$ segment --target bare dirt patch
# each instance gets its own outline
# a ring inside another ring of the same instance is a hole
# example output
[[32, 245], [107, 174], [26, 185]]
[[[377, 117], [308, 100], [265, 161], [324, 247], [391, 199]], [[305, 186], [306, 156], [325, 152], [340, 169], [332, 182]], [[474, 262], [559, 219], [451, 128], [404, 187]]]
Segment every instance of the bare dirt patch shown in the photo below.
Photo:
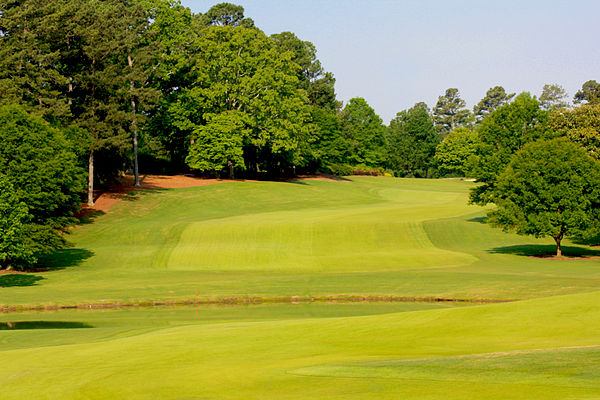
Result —
[[115, 204], [132, 192], [136, 190], [155, 190], [194, 187], [203, 186], [223, 182], [222, 180], [214, 179], [199, 178], [191, 176], [181, 175], [167, 176], [169, 175], [146, 175], [140, 176], [141, 187], [134, 187], [134, 176], [126, 175], [120, 179], [119, 183], [111, 186], [107, 191], [95, 193], [95, 203], [93, 207], [83, 206], [79, 216], [88, 215], [99, 211], [106, 212]]
[[[78, 217], [92, 214], [96, 212], [106, 212], [115, 204], [136, 190], [154, 190], [195, 187], [210, 185], [231, 181], [211, 178], [202, 178], [186, 175], [144, 175], [140, 176], [141, 187], [134, 187], [134, 177], [130, 175], [126, 175], [120, 179], [118, 184], [113, 185], [106, 191], [95, 193], [95, 203], [93, 207], [83, 205]], [[288, 180], [293, 181], [314, 180], [333, 181], [347, 181], [349, 180], [333, 175], [299, 175], [299, 176]], [[249, 181], [254, 182], [254, 180], [232, 180], [235, 181]]]

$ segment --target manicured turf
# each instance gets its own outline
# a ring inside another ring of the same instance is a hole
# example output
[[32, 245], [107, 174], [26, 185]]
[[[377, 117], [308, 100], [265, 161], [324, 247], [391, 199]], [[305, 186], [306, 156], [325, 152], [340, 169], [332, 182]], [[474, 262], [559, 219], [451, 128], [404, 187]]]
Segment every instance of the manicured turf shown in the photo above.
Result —
[[[51, 335], [51, 330], [7, 332], [13, 335], [28, 332], [31, 340], [28, 348], [18, 348], [26, 339], [12, 341], [12, 349], [0, 352], [3, 367], [0, 377], [3, 399], [39, 398], [60, 399], [104, 399], [108, 398], [151, 399], [211, 398], [226, 399], [302, 399], [427, 398], [450, 399], [478, 398], [495, 399], [538, 399], [599, 398], [598, 347], [564, 348], [576, 346], [597, 346], [600, 314], [600, 294], [590, 293], [499, 304], [361, 316], [319, 317], [319, 308], [327, 313], [325, 305], [319, 305], [311, 315], [291, 315], [290, 305], [270, 306], [269, 310], [259, 308], [259, 315], [252, 317], [253, 308], [246, 309], [246, 316], [235, 322], [226, 322], [231, 316], [224, 312], [223, 320], [193, 322], [180, 316], [173, 319], [173, 327], [166, 326], [170, 318], [132, 322], [125, 316], [120, 329], [102, 320], [97, 311], [89, 319], [84, 313], [71, 311], [52, 314], [64, 321], [76, 321], [101, 328], [53, 329], [55, 339], [70, 336], [74, 344], [52, 345], [44, 335]], [[41, 346], [35, 344], [36, 335], [42, 335]], [[148, 310], [140, 310], [142, 316], [148, 316]], [[278, 317], [277, 308], [282, 308], [282, 317]], [[307, 309], [315, 305], [300, 305]]]
[[[483, 209], [465, 204], [471, 183], [454, 180], [407, 180], [387, 178], [354, 178], [348, 182], [306, 181], [295, 183], [234, 182], [204, 187], [142, 193], [72, 231], [73, 246], [47, 261], [55, 270], [27, 275], [0, 275], [0, 305], [33, 305], [180, 300], [256, 296], [269, 300], [279, 296], [337, 296], [341, 295], [427, 297], [474, 299], [520, 299], [514, 302], [477, 305], [465, 303], [320, 303], [141, 308], [12, 313], [0, 315], [0, 399], [85, 399], [371, 399], [563, 399], [600, 398], [600, 262], [594, 259], [548, 260], [529, 256], [552, 251], [551, 240], [526, 238], [491, 229], [481, 221]], [[566, 253], [596, 256], [597, 250], [567, 243]]]
[[453, 180], [432, 181], [383, 178], [355, 178], [350, 182], [306, 181], [295, 183], [254, 182], [234, 182], [204, 187], [140, 193], [136, 199], [121, 202], [109, 213], [74, 229], [71, 237], [74, 247], [60, 252], [46, 263], [61, 270], [24, 276], [0, 274], [0, 304], [75, 304], [118, 301], [165, 300], [251, 296], [391, 295], [425, 297], [520, 299], [597, 290], [600, 286], [600, 272], [596, 262], [539, 260], [525, 256], [546, 246], [551, 252], [550, 240], [538, 240], [505, 234], [480, 223], [481, 208], [466, 205], [467, 193], [472, 183]]

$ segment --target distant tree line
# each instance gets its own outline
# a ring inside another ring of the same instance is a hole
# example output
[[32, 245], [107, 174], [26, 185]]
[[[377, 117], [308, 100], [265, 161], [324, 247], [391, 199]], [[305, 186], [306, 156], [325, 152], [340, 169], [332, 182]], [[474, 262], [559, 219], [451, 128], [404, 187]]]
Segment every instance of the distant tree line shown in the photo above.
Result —
[[390, 174], [401, 177], [469, 176], [483, 183], [471, 194], [473, 203], [498, 202], [498, 179], [516, 153], [531, 141], [561, 136], [582, 147], [596, 160], [600, 151], [598, 115], [600, 84], [588, 80], [574, 96], [575, 107], [570, 107], [561, 86], [546, 85], [538, 99], [526, 93], [515, 96], [497, 85], [470, 111], [456, 88], [447, 89], [431, 110], [424, 102], [398, 113], [387, 126], [363, 98], [353, 98], [344, 105], [336, 99], [334, 74], [324, 70], [316, 55], [316, 46], [288, 31], [268, 36], [244, 15], [244, 8], [230, 3], [219, 3], [203, 14], [194, 14], [177, 0], [53, 0], [7, 0], [0, 3], [0, 177], [0, 268], [32, 266], [39, 256], [65, 244], [64, 235], [83, 197], [93, 206], [95, 190], [130, 170], [139, 186], [139, 172], [195, 172], [223, 177], [272, 177], [319, 172], [346, 175], [355, 173]]

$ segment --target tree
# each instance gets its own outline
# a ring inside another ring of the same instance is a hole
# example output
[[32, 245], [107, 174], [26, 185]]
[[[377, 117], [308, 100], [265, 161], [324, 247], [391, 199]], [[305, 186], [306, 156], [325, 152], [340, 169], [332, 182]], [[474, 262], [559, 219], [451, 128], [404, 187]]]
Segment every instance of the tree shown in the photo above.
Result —
[[299, 83], [301, 88], [307, 91], [310, 103], [314, 106], [326, 109], [331, 112], [337, 112], [341, 105], [338, 101], [337, 102], [334, 88], [335, 80], [332, 73], [324, 71], [320, 62], [316, 57], [316, 48], [311, 42], [300, 40], [296, 35], [291, 32], [281, 32], [283, 33], [270, 35], [278, 51], [283, 52], [288, 51], [292, 53], [292, 61], [299, 65], [298, 73]]
[[497, 177], [507, 166], [513, 154], [522, 148], [526, 143], [537, 140], [550, 134], [545, 127], [549, 113], [541, 109], [538, 101], [528, 93], [524, 92], [517, 96], [511, 103], [503, 105], [484, 119], [477, 130], [479, 137], [476, 155], [469, 160], [469, 167], [475, 179], [482, 184], [472, 189], [470, 195], [470, 202], [481, 205], [487, 204], [490, 200], [489, 196], [492, 191]]
[[204, 14], [198, 17], [201, 25], [206, 27], [211, 26], [231, 26], [233, 27], [242, 26], [250, 28], [254, 26], [254, 23], [252, 19], [244, 17], [244, 7], [228, 3], [219, 3], [212, 7]]
[[467, 167], [469, 159], [475, 155], [477, 150], [478, 136], [476, 132], [467, 128], [457, 128], [448, 135], [441, 143], [437, 145], [435, 152], [435, 161], [439, 169], [442, 174], [456, 174], [462, 176], [466, 176], [469, 171]]
[[311, 172], [319, 170], [331, 172], [333, 166], [344, 164], [347, 160], [345, 159], [346, 155], [350, 153], [349, 144], [344, 138], [342, 134], [340, 117], [326, 109], [312, 106], [311, 112], [310, 132], [305, 143], [301, 143], [304, 156], [308, 163], [308, 167]]
[[439, 96], [438, 101], [433, 110], [434, 122], [439, 132], [444, 135], [455, 129], [468, 123], [471, 115], [469, 110], [465, 108], [466, 103], [460, 96], [458, 89], [454, 88], [448, 88], [443, 96]]
[[568, 108], [569, 104], [565, 100], [568, 96], [565, 90], [561, 86], [554, 84], [546, 84], [543, 88], [542, 92], [539, 98], [540, 104], [542, 109], [549, 111], [562, 110]]
[[439, 136], [436, 131], [430, 114], [429, 109], [425, 103], [418, 103], [410, 109], [397, 113], [396, 117], [391, 121], [387, 129], [388, 155], [388, 161], [390, 166], [396, 173], [400, 175], [428, 177], [430, 168], [433, 164], [433, 158], [436, 146], [440, 140]]
[[190, 152], [187, 157], [187, 163], [192, 168], [205, 171], [210, 170], [220, 170], [226, 165], [229, 169], [230, 178], [234, 178], [234, 167], [244, 168], [243, 149], [244, 140], [249, 134], [244, 118], [244, 114], [238, 111], [226, 111], [221, 113], [212, 115], [204, 114], [207, 121], [205, 125], [197, 127], [194, 132], [195, 142], [191, 147]]
[[498, 178], [492, 198], [497, 208], [488, 212], [489, 222], [506, 230], [513, 230], [522, 235], [532, 235], [536, 237], [550, 236], [555, 240], [557, 248], [556, 256], [562, 256], [561, 241], [565, 236], [579, 236], [597, 225], [596, 213], [600, 205], [600, 163], [589, 156], [584, 149], [564, 138], [558, 138], [548, 141], [540, 141], [527, 144], [515, 154], [507, 168]]
[[351, 98], [344, 108], [341, 114], [342, 133], [345, 140], [348, 144], [349, 153], [345, 157], [348, 163], [355, 165], [362, 164], [373, 167], [381, 166], [386, 158], [386, 140], [384, 132], [385, 128], [381, 119], [362, 97]]
[[[302, 163], [298, 149], [299, 143], [305, 140], [309, 110], [305, 91], [298, 89], [297, 64], [291, 61], [291, 53], [279, 53], [273, 46], [273, 42], [262, 32], [254, 28], [223, 26], [212, 26], [203, 29], [193, 44], [191, 72], [195, 77], [188, 87], [181, 88], [176, 101], [170, 105], [169, 112], [174, 125], [181, 131], [187, 131], [190, 138], [190, 153], [195, 155], [187, 160], [195, 165], [208, 165], [218, 159], [224, 160], [225, 154], [209, 156], [212, 161], [198, 158], [208, 154], [205, 150], [193, 149], [206, 143], [208, 132], [213, 132], [225, 142], [216, 146], [231, 155], [237, 152], [230, 146], [240, 141], [227, 139], [223, 130], [225, 120], [233, 121], [231, 135], [243, 135], [244, 164], [234, 166], [254, 172], [261, 171], [279, 172], [283, 169]], [[236, 163], [240, 159], [236, 157], [223, 164], [222, 168], [228, 167], [229, 162]], [[218, 124], [213, 127], [201, 128], [212, 123]], [[215, 117], [222, 113], [227, 115], [221, 118]]]
[[575, 94], [573, 102], [576, 104], [584, 103], [591, 104], [596, 104], [600, 103], [600, 84], [594, 80], [589, 80], [583, 84], [581, 89]]
[[475, 115], [479, 121], [488, 115], [499, 107], [509, 102], [515, 95], [514, 93], [508, 95], [505, 90], [502, 86], [496, 86], [489, 89], [486, 93], [486, 95], [478, 104], [474, 106], [473, 111]]
[[15, 193], [13, 186], [5, 176], [0, 174], [0, 269], [11, 269], [15, 267], [29, 266], [36, 261], [33, 251], [26, 244], [27, 239], [25, 226], [29, 219], [28, 208], [22, 201], [21, 203]]
[[20, 104], [28, 110], [49, 120], [60, 120], [68, 116], [70, 112], [66, 97], [61, 95], [68, 86], [68, 79], [59, 68], [61, 64], [61, 44], [64, 40], [64, 33], [60, 27], [68, 22], [55, 18], [61, 13], [62, 1], [50, 2], [42, 0], [26, 0], [22, 1], [9, 1], [0, 2], [0, 104]]
[[[81, 195], [84, 189], [85, 174], [77, 165], [77, 160], [62, 132], [52, 127], [40, 118], [26, 113], [22, 108], [15, 106], [2, 106], [0, 112], [0, 172], [5, 190], [11, 192], [2, 198], [6, 207], [13, 207], [15, 214], [5, 214], [4, 229], [14, 229], [10, 241], [22, 241], [18, 246], [27, 245], [27, 251], [23, 250], [22, 262], [26, 264], [33, 262], [32, 257], [49, 252], [64, 245], [66, 228], [74, 222], [74, 214], [79, 208]], [[18, 239], [22, 232], [24, 240]], [[14, 263], [15, 256], [10, 256]]]
[[564, 136], [584, 147], [593, 158], [600, 159], [600, 104], [583, 104], [570, 110], [559, 110], [552, 112], [548, 123], [549, 129], [559, 135]]

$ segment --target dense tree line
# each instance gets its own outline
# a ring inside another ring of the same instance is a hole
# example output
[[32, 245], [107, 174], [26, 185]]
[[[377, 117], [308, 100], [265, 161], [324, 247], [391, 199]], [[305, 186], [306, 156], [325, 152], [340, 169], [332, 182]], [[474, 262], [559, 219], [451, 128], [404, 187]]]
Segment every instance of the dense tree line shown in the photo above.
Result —
[[221, 2], [202, 14], [194, 14], [175, 0], [52, 0], [5, 0], [0, 3], [0, 134], [3, 146], [0, 150], [0, 234], [0, 268], [32, 265], [41, 254], [64, 245], [64, 230], [72, 222], [83, 196], [93, 206], [95, 189], [128, 170], [134, 174], [136, 186], [141, 172], [194, 172], [222, 176], [276, 177], [302, 172], [391, 174], [402, 177], [470, 176], [481, 183], [471, 194], [471, 201], [478, 204], [503, 203], [497, 188], [506, 186], [500, 178], [516, 154], [533, 142], [561, 136], [581, 147], [596, 161], [600, 156], [599, 122], [600, 84], [588, 80], [574, 96], [574, 108], [567, 103], [565, 90], [557, 85], [545, 85], [540, 96], [508, 93], [500, 86], [492, 87], [470, 111], [457, 88], [448, 88], [431, 109], [423, 102], [398, 113], [387, 126], [363, 97], [352, 98], [344, 105], [336, 99], [334, 74], [324, 70], [316, 55], [316, 46], [288, 31], [267, 36], [239, 6]]

